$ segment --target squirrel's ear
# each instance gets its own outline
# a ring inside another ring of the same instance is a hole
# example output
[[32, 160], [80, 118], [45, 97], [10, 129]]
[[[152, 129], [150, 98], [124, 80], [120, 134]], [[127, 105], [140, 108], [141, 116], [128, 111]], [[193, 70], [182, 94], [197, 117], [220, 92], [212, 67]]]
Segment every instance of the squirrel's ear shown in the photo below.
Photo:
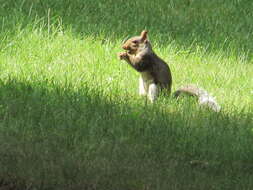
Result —
[[148, 31], [147, 30], [143, 30], [141, 33], [141, 37], [143, 41], [147, 39], [147, 35]]

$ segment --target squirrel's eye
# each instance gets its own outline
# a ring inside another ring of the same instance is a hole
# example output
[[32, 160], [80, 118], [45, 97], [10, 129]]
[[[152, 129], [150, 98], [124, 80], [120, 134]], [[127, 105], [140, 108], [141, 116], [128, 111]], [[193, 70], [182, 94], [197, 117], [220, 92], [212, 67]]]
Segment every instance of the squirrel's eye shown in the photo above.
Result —
[[137, 42], [138, 44], [138, 40], [133, 40], [135, 41], [131, 41], [136, 44]]

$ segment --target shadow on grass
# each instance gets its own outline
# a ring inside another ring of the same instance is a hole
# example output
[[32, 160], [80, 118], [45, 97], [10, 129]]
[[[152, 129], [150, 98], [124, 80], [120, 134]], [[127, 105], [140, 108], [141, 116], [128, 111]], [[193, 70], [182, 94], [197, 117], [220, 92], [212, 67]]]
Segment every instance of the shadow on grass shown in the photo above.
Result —
[[[91, 89], [85, 86], [81, 89], [74, 90], [71, 86], [66, 85], [62, 87], [53, 82], [46, 81], [28, 82], [11, 79], [6, 82], [1, 81], [0, 90], [0, 175], [6, 180], [16, 180], [15, 185], [26, 188], [35, 187], [39, 189], [165, 189], [229, 189], [237, 187], [252, 188], [252, 169], [250, 163], [253, 158], [252, 134], [251, 130], [252, 124], [252, 114], [244, 113], [239, 113], [229, 116], [222, 113], [218, 114], [196, 111], [186, 107], [182, 109], [169, 112], [157, 106], [133, 105], [127, 101], [106, 96], [98, 89]], [[193, 167], [189, 162], [194, 160], [200, 163]]]
[[225, 0], [221, 3], [220, 1], [209, 1], [187, 0], [176, 1], [172, 0], [168, 1], [147, 1], [143, 2], [116, 0], [88, 0], [84, 1], [80, 0], [66, 0], [62, 1], [58, 0], [53, 1], [45, 0], [28, 0], [20, 1], [11, 0], [3, 2], [1, 6], [3, 18], [0, 22], [2, 26], [2, 32], [7, 32], [8, 35], [28, 25], [34, 28], [43, 28], [43, 30], [50, 32], [56, 28], [59, 30], [66, 30], [70, 28], [72, 32], [79, 36], [102, 36], [106, 40], [123, 39], [125, 37], [138, 34], [145, 28], [150, 30], [151, 38], [158, 42], [159, 46], [166, 46], [171, 43], [178, 45], [180, 49], [190, 49], [201, 48], [206, 52], [216, 52], [224, 51], [224, 55], [231, 56], [241, 56], [250, 61], [253, 48], [252, 43], [252, 29], [253, 11], [252, 0], [240, 1], [235, 1]]

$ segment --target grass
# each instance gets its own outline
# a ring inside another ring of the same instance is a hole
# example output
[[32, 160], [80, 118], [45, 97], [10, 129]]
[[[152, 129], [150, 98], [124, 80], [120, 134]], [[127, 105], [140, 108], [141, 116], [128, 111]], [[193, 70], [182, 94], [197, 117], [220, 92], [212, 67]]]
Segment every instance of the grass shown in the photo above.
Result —
[[[218, 1], [183, 0], [177, 1], [150, 1], [92, 0], [54, 1], [27, 0], [19, 1], [0, 1], [0, 119], [0, 188], [13, 186], [17, 189], [127, 189], [131, 190], [152, 189], [253, 189], [252, 165], [253, 153], [252, 139], [253, 131], [252, 81], [253, 68], [252, 63], [253, 7], [251, 1], [228, 0]], [[161, 97], [155, 105], [146, 104], [146, 100], [138, 96], [138, 74], [125, 64], [117, 59], [116, 54], [121, 51], [121, 43], [126, 37], [139, 34], [143, 28], [149, 29], [149, 37], [157, 54], [169, 63], [173, 76], [173, 90], [184, 84], [192, 83], [197, 84], [213, 94], [222, 107], [222, 112], [215, 113], [199, 109], [194, 100], [186, 99], [178, 102], [170, 98]]]

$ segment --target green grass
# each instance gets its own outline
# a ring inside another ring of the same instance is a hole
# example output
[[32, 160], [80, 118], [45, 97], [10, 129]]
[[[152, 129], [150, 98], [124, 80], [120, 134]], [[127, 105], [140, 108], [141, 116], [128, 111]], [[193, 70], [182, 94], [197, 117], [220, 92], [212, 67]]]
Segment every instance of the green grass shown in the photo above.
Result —
[[[14, 186], [18, 189], [115, 189], [134, 190], [155, 189], [159, 190], [176, 189], [212, 189], [216, 190], [235, 189], [252, 189], [253, 185], [252, 161], [253, 157], [253, 103], [253, 56], [253, 2], [249, 0], [224, 0], [220, 1], [190, 0], [125, 1], [121, 0], [53, 0], [0, 0], [0, 171], [0, 186]], [[146, 104], [146, 100], [138, 96], [138, 74], [126, 64], [118, 60], [116, 54], [121, 51], [121, 43], [127, 37], [139, 34], [144, 28], [149, 30], [149, 38], [157, 54], [169, 63], [173, 76], [173, 91], [185, 84], [194, 83], [204, 88], [213, 95], [222, 106], [222, 112], [215, 113], [199, 109], [194, 100], [187, 98], [179, 102], [168, 97], [161, 97], [155, 105]]]

